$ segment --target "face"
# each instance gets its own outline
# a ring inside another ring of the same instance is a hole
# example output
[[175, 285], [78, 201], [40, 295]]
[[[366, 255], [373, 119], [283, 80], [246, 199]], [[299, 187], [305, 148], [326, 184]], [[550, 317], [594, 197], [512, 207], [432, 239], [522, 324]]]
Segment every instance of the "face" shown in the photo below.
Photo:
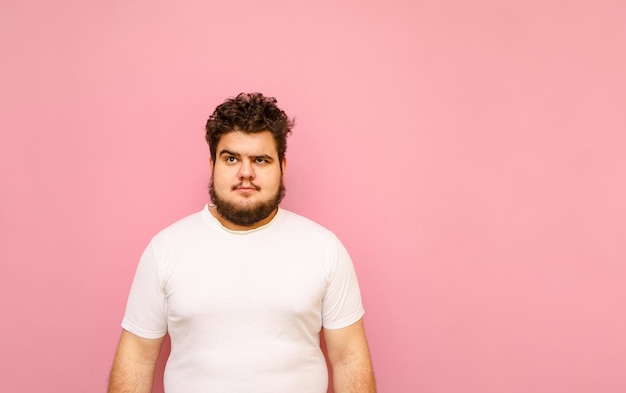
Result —
[[267, 131], [256, 133], [245, 133], [237, 131], [233, 131], [223, 135], [218, 143], [215, 161], [211, 160], [212, 176], [210, 187], [210, 196], [217, 212], [213, 211], [214, 216], [227, 228], [238, 230], [256, 228], [269, 222], [273, 217], [284, 194], [283, 175], [286, 162], [279, 161], [276, 145], [271, 133]]

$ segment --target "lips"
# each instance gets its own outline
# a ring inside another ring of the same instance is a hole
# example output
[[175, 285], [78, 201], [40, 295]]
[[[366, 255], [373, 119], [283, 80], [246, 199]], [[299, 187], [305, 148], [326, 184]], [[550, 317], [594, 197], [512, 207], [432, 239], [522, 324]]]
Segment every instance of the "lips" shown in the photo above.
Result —
[[251, 191], [259, 191], [260, 189], [260, 187], [254, 184], [249, 184], [243, 185], [244, 184], [239, 184], [232, 187], [232, 190]]

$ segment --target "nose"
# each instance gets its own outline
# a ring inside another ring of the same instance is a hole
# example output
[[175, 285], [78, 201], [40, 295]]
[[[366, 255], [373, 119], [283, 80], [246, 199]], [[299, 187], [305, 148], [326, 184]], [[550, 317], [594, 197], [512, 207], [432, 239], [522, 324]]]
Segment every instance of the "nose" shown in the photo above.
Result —
[[240, 166], [238, 175], [240, 180], [244, 180], [246, 179], [250, 180], [254, 179], [255, 176], [254, 171], [252, 164], [249, 160], [243, 160]]

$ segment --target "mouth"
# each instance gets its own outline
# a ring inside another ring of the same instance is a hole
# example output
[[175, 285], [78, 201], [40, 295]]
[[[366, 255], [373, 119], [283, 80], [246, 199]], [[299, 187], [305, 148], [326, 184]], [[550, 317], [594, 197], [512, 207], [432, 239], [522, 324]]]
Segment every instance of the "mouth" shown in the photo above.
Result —
[[254, 184], [249, 184], [245, 185], [241, 184], [239, 184], [232, 187], [232, 190], [247, 191], [259, 191], [260, 189], [260, 187]]

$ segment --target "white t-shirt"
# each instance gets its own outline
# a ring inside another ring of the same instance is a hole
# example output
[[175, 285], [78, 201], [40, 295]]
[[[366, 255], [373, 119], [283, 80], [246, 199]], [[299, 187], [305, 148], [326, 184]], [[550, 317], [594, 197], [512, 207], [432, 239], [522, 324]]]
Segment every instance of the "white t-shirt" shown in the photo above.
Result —
[[328, 329], [342, 328], [357, 322], [364, 314], [357, 279], [348, 253], [333, 233], [302, 216], [280, 209], [270, 223], [249, 231], [232, 231], [223, 227], [206, 208], [201, 211], [186, 217], [160, 232], [153, 238], [141, 257], [132, 286], [122, 327], [143, 338], [159, 338], [169, 333], [173, 347], [165, 369], [165, 392], [170, 393], [216, 392], [221, 393], [326, 393], [328, 381], [327, 367], [319, 345], [319, 334], [322, 326]]

